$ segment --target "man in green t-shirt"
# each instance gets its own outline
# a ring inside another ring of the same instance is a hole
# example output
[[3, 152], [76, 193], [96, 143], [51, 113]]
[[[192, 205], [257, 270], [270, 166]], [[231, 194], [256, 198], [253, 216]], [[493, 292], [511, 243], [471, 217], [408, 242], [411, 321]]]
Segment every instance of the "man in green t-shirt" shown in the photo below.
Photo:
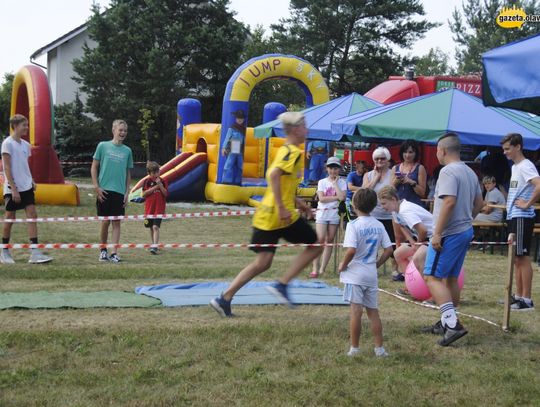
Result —
[[[105, 142], [100, 142], [93, 157], [91, 169], [92, 180], [97, 196], [96, 206], [98, 216], [124, 216], [129, 194], [129, 187], [131, 179], [130, 170], [133, 166], [132, 150], [123, 144], [127, 134], [127, 123], [123, 120], [115, 120], [112, 126], [113, 140]], [[112, 238], [113, 244], [119, 244], [121, 220], [105, 220], [101, 222], [100, 237], [100, 244], [107, 244], [109, 226], [112, 221]], [[106, 248], [101, 248], [99, 260], [117, 263], [121, 261], [116, 248], [112, 249], [110, 257]]]

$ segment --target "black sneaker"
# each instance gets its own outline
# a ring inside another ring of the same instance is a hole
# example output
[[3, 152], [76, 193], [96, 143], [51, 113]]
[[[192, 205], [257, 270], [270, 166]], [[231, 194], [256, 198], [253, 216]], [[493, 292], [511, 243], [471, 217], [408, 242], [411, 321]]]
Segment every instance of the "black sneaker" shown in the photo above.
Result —
[[422, 333], [428, 333], [436, 335], [444, 335], [444, 329], [440, 320], [439, 319], [436, 323], [430, 326], [424, 327], [421, 330]]
[[222, 295], [219, 296], [221, 297], [217, 297], [211, 300], [209, 305], [221, 316], [224, 317], [232, 317], [233, 315], [231, 309], [231, 301], [228, 301], [224, 299]]
[[405, 281], [405, 278], [403, 274], [401, 273], [399, 273], [392, 277], [393, 282], [394, 281], [397, 282], [401, 282]]
[[445, 326], [443, 338], [438, 341], [439, 346], [448, 346], [455, 341], [466, 335], [469, 332], [458, 322], [454, 328], [446, 327]]
[[[516, 299], [515, 294], [512, 294], [510, 298], [510, 303], [511, 305], [516, 303], [519, 302], [519, 301], [520, 300]], [[505, 301], [504, 299], [500, 299], [496, 302], [499, 304], [504, 305]]]
[[287, 285], [276, 281], [273, 285], [266, 287], [267, 291], [274, 295], [278, 301], [282, 304], [287, 306], [292, 309], [296, 307], [289, 297], [287, 287]]
[[533, 311], [534, 309], [534, 304], [531, 299], [530, 305], [522, 299], [519, 299], [511, 305], [511, 310], [516, 311]]

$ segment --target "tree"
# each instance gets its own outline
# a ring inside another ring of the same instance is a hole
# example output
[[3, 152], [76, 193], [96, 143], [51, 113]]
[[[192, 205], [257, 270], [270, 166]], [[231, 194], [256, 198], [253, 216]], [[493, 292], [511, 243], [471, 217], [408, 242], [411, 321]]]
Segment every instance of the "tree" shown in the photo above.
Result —
[[290, 52], [306, 59], [321, 71], [332, 91], [338, 96], [354, 91], [364, 92], [400, 68], [401, 59], [391, 47], [408, 47], [437, 24], [415, 18], [424, 15], [424, 10], [419, 0], [381, 0], [376, 2], [368, 0], [291, 0], [290, 6], [291, 16], [272, 26], [273, 36], [282, 52]]
[[540, 24], [532, 23], [526, 23], [519, 29], [505, 29], [496, 24], [496, 17], [502, 8], [514, 5], [518, 7], [523, 6], [527, 14], [534, 14], [537, 8], [535, 0], [516, 1], [508, 0], [468, 0], [462, 4], [462, 10], [455, 9], [452, 15], [453, 21], [449, 21], [451, 31], [454, 35], [453, 39], [458, 45], [456, 51], [457, 69], [460, 74], [478, 73], [482, 71], [481, 54], [491, 49], [502, 45], [531, 35], [540, 31]]
[[[55, 137], [55, 149], [62, 161], [90, 162], [97, 143], [104, 140], [99, 136], [107, 134], [102, 127], [100, 122], [91, 119], [83, 113], [83, 105], [77, 93], [74, 102], [55, 106], [55, 119], [54, 123]], [[67, 175], [89, 175], [89, 166], [75, 166], [69, 166], [70, 170]]]
[[432, 76], [437, 75], [446, 75], [451, 74], [448, 63], [448, 55], [444, 53], [441, 49], [437, 47], [438, 48], [431, 48], [427, 54], [423, 56], [414, 58], [410, 61], [414, 64], [415, 68], [415, 74], [418, 75]]
[[[295, 104], [305, 106], [305, 95], [298, 85], [292, 81], [280, 79], [275, 79], [262, 82], [255, 87], [250, 97], [249, 126], [255, 126], [261, 124], [262, 120], [264, 105], [269, 102], [278, 102], [286, 105]], [[276, 47], [272, 38], [265, 38], [265, 29], [261, 26], [257, 26], [251, 31], [242, 55], [242, 61], [247, 61], [251, 58], [271, 53], [275, 53]]]
[[150, 109], [153, 122], [151, 133], [160, 135], [158, 141], [149, 147], [162, 162], [173, 154], [176, 124], [176, 106], [178, 99], [189, 96], [198, 97], [213, 120], [218, 119], [226, 82], [238, 65], [247, 32], [244, 26], [233, 18], [233, 14], [227, 10], [228, 0], [193, 1], [189, 0], [112, 0], [110, 9], [101, 14], [97, 5], [93, 5], [93, 14], [88, 22], [89, 37], [98, 43], [95, 48], [84, 46], [84, 56], [73, 64], [81, 88], [88, 96], [87, 109], [109, 126], [115, 118], [125, 118], [130, 124], [130, 138], [135, 149], [140, 148], [140, 132], [136, 125], [140, 108]]
[[6, 137], [9, 133], [9, 122], [11, 107], [12, 86], [14, 78], [14, 74], [10, 73], [6, 73], [4, 76], [3, 81], [0, 85], [0, 138]]

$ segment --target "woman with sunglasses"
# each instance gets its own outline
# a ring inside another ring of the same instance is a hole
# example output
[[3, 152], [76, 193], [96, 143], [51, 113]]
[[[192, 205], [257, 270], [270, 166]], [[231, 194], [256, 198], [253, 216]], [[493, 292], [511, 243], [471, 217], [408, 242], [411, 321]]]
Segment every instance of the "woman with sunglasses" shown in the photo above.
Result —
[[[374, 163], [374, 169], [364, 174], [362, 188], [368, 188], [374, 190], [376, 194], [385, 186], [392, 185], [392, 174], [390, 162], [391, 155], [389, 150], [385, 147], [378, 147], [373, 151], [372, 156]], [[383, 209], [378, 201], [376, 208], [371, 213], [371, 215], [381, 222], [384, 226], [390, 238], [391, 242], [395, 243], [395, 237], [392, 222], [392, 214]], [[397, 265], [392, 255], [393, 267], [397, 274]], [[396, 248], [393, 245], [393, 250]]]

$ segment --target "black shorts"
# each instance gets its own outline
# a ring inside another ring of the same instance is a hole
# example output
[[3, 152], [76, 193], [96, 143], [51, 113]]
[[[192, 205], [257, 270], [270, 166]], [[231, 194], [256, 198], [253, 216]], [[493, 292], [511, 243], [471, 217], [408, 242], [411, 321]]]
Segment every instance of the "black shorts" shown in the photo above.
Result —
[[535, 221], [534, 217], [530, 218], [518, 217], [519, 218], [514, 218], [508, 221], [508, 227], [509, 233], [515, 233], [516, 252], [516, 256], [529, 256], [531, 252], [531, 244]]
[[5, 210], [11, 212], [15, 212], [15, 211], [24, 209], [28, 206], [35, 205], [35, 197], [33, 188], [28, 190], [20, 192], [19, 193], [21, 199], [19, 203], [14, 202], [12, 198], [12, 194], [8, 194], [4, 195], [5, 205]]
[[144, 225], [146, 228], [150, 228], [155, 225], [156, 226], [159, 228], [161, 224], [162, 220], [161, 218], [155, 218], [151, 219], [145, 219], [144, 224]]
[[[267, 231], [259, 229], [254, 227], [251, 242], [253, 244], [277, 244], [280, 238], [283, 238], [291, 243], [296, 243], [313, 244], [317, 242], [317, 237], [316, 233], [311, 226], [307, 223], [305, 219], [301, 217], [295, 222], [288, 227]], [[275, 252], [277, 247], [251, 247], [250, 249], [257, 253], [260, 252]]]
[[124, 195], [113, 191], [106, 191], [105, 199], [102, 203], [98, 200], [96, 201], [97, 213], [98, 216], [125, 216]]

